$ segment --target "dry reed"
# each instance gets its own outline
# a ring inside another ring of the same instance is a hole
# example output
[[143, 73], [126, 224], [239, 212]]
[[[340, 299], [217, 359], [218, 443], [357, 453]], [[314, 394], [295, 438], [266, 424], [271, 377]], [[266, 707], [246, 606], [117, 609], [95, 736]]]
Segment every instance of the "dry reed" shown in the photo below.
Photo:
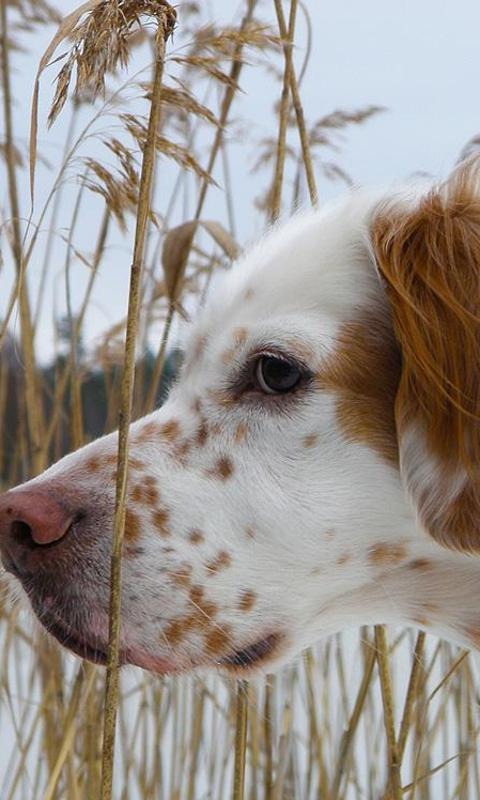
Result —
[[[469, 656], [422, 634], [392, 630], [388, 647], [385, 629], [338, 636], [321, 644], [275, 678], [235, 686], [216, 675], [164, 680], [132, 669], [118, 680], [117, 662], [123, 505], [127, 481], [128, 427], [132, 412], [153, 409], [170, 359], [169, 344], [177, 313], [185, 316], [208, 291], [213, 272], [225, 268], [240, 249], [234, 224], [237, 206], [236, 185], [230, 179], [230, 141], [242, 99], [240, 83], [250, 71], [267, 76], [275, 96], [270, 135], [255, 144], [257, 174], [267, 169], [266, 190], [257, 201], [266, 225], [300, 200], [303, 181], [311, 204], [318, 202], [317, 185], [328, 176], [349, 180], [338, 163], [325, 159], [326, 149], [348, 125], [361, 125], [382, 109], [373, 105], [356, 111], [337, 110], [311, 121], [301, 101], [300, 87], [309, 65], [310, 46], [299, 69], [303, 25], [309, 19], [305, 3], [245, 0], [240, 21], [220, 29], [195, 2], [181, 4], [175, 38], [164, 53], [164, 38], [175, 22], [168, 3], [149, 0], [89, 0], [62, 20], [54, 7], [43, 0], [14, 0], [0, 5], [1, 97], [4, 124], [0, 152], [7, 190], [1, 217], [6, 234], [1, 241], [5, 303], [0, 329], [0, 411], [6, 423], [0, 450], [0, 467], [5, 488], [36, 474], [67, 449], [78, 447], [98, 432], [87, 391], [104, 400], [103, 432], [120, 426], [114, 548], [112, 558], [111, 635], [105, 716], [103, 712], [105, 681], [102, 671], [73, 661], [32, 629], [30, 618], [6, 597], [0, 600], [0, 797], [4, 800], [91, 800], [115, 796], [124, 800], [225, 800], [335, 800], [368, 797], [468, 800], [480, 796], [478, 686]], [[15, 133], [15, 70], [19, 45], [31, 47], [40, 26], [59, 26], [40, 62], [34, 89], [30, 148]], [[130, 274], [128, 315], [111, 321], [94, 345], [82, 348], [106, 273], [118, 271], [117, 259]], [[47, 167], [41, 159], [44, 144], [40, 78], [53, 68], [59, 69], [48, 118], [53, 135], [62, 137], [62, 121], [69, 115], [59, 159]], [[36, 355], [49, 313], [54, 316], [55, 352], [49, 368], [40, 365]], [[58, 265], [66, 289], [65, 320], [48, 304]], [[211, 195], [224, 212], [221, 219], [211, 218]], [[135, 355], [150, 346], [149, 359], [138, 362], [134, 384]], [[145, 80], [144, 68], [154, 53], [153, 80]], [[29, 154], [32, 208], [25, 192]], [[86, 196], [96, 209], [94, 224], [88, 214]], [[85, 225], [92, 227], [90, 244], [85, 245]], [[12, 332], [18, 315], [19, 345]], [[128, 242], [135, 239], [132, 259]]]

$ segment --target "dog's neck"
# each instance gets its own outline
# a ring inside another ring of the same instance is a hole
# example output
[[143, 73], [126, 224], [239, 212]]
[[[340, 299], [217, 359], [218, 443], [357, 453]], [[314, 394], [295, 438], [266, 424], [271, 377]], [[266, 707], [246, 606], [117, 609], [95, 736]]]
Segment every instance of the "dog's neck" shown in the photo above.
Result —
[[463, 647], [480, 649], [480, 565], [477, 558], [446, 550], [428, 542], [417, 553], [395, 566], [386, 567], [369, 580], [351, 591], [347, 591], [322, 604], [317, 619], [321, 634], [332, 633], [340, 628], [361, 624], [391, 624], [410, 625], [454, 642]]

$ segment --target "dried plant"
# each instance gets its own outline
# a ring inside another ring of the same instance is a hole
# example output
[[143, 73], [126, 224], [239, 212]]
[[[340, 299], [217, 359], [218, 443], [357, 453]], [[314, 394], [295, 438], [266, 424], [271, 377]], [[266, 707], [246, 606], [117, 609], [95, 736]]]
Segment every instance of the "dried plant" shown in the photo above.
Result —
[[[0, 797], [4, 800], [89, 800], [113, 795], [120, 800], [225, 800], [351, 800], [358, 797], [466, 800], [480, 796], [478, 685], [468, 654], [421, 634], [380, 628], [330, 638], [274, 679], [235, 686], [216, 676], [163, 679], [133, 670], [117, 681], [115, 646], [128, 424], [131, 414], [150, 410], [160, 399], [178, 359], [170, 338], [177, 314], [187, 316], [206, 294], [214, 271], [227, 269], [242, 247], [235, 220], [243, 198], [228, 169], [247, 70], [265, 71], [272, 88], [272, 115], [265, 114], [266, 135], [255, 137], [254, 120], [245, 120], [242, 156], [266, 180], [261, 202], [265, 224], [306, 197], [316, 204], [326, 179], [350, 180], [340, 160], [349, 127], [364, 124], [384, 110], [378, 106], [333, 111], [316, 118], [302, 102], [302, 78], [309, 70], [310, 44], [302, 52], [298, 29], [302, 18], [314, 38], [306, 3], [244, 0], [241, 17], [223, 28], [209, 18], [205, 3], [181, 3], [175, 37], [165, 50], [155, 31], [171, 32], [176, 23], [170, 4], [161, 0], [90, 0], [62, 20], [53, 5], [41, 0], [11, 0], [0, 5], [1, 97], [4, 125], [0, 140], [0, 167], [5, 170], [6, 197], [1, 201], [0, 275], [8, 301], [0, 330], [0, 412], [4, 421], [0, 450], [0, 477], [5, 488], [32, 476], [68, 450], [117, 427], [121, 407], [122, 427], [117, 489], [109, 683], [105, 736], [103, 706], [105, 679], [102, 670], [74, 662], [32, 629], [30, 618], [0, 593]], [[36, 165], [41, 178], [32, 211], [25, 190], [24, 132], [13, 125], [16, 75], [12, 66], [44, 25], [59, 26], [40, 63], [34, 91], [30, 155], [32, 184]], [[105, 275], [123, 282], [133, 263], [130, 305], [113, 309], [95, 342], [89, 335], [91, 320], [105, 309]], [[41, 131], [57, 118], [52, 139], [40, 137], [49, 162], [37, 150], [39, 81], [47, 69], [58, 70], [50, 111]], [[47, 328], [53, 330], [53, 353], [47, 365], [38, 362], [37, 351]], [[146, 69], [154, 71], [129, 74], [134, 50]], [[114, 741], [117, 689], [119, 698], [117, 735]], [[249, 188], [249, 204], [258, 187]], [[54, 291], [58, 308], [48, 300]]]

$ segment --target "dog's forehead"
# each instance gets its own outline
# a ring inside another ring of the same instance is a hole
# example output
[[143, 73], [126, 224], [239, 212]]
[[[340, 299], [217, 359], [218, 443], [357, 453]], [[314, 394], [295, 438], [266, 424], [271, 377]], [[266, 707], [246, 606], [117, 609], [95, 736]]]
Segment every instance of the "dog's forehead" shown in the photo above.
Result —
[[379, 197], [366, 192], [355, 192], [346, 199], [321, 209], [295, 215], [287, 224], [271, 231], [213, 284], [208, 300], [195, 325], [196, 333], [220, 335], [238, 327], [261, 323], [264, 327], [270, 321], [281, 320], [299, 315], [324, 314], [342, 323], [358, 308], [369, 303], [378, 295], [379, 285], [368, 247], [368, 226], [371, 212]]

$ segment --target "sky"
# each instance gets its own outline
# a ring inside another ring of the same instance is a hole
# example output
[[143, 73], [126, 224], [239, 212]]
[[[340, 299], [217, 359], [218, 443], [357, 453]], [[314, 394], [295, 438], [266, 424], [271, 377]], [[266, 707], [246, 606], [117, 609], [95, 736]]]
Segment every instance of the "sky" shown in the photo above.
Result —
[[[345, 0], [305, 0], [312, 26], [312, 53], [300, 91], [307, 119], [311, 122], [337, 108], [352, 110], [374, 103], [387, 109], [361, 126], [351, 126], [338, 142], [338, 153], [325, 152], [324, 157], [335, 159], [357, 184], [398, 184], [419, 171], [443, 178], [454, 164], [466, 142], [480, 132], [478, 90], [480, 71], [478, 40], [480, 5], [473, 0], [453, 2], [364, 0], [361, 4]], [[267, 172], [252, 173], [260, 139], [277, 134], [272, 108], [280, 89], [274, 76], [249, 57], [250, 65], [243, 70], [240, 82], [243, 94], [235, 109], [235, 119], [226, 132], [232, 184], [235, 188], [235, 234], [242, 247], [263, 231], [266, 222], [253, 203], [267, 183]], [[94, 348], [104, 330], [119, 321], [125, 314], [129, 266], [133, 235], [131, 226], [125, 238], [113, 237], [86, 321], [86, 346]], [[36, 65], [54, 30], [45, 30], [28, 40], [29, 52], [15, 56], [15, 129], [19, 141], [27, 141], [30, 102]], [[49, 360], [54, 346], [52, 317], [65, 311], [64, 246], [59, 237], [45, 288], [45, 305], [37, 334], [37, 354], [42, 361]], [[42, 83], [39, 126], [39, 149], [52, 164], [57, 163], [68, 124], [68, 111], [63, 113], [48, 133], [45, 121], [55, 68], [46, 73]], [[239, 23], [244, 4], [227, 0], [211, 0], [203, 6], [203, 20], [214, 19], [219, 23]], [[83, 203], [82, 226], [77, 235], [76, 245], [92, 250], [99, 211], [98, 201], [91, 197]], [[215, 174], [220, 187], [209, 191], [204, 216], [228, 224], [221, 167]], [[62, 235], [67, 234], [77, 187], [71, 178], [62, 191]], [[74, 308], [79, 306], [88, 275], [85, 267], [73, 259], [71, 274]], [[299, 13], [296, 36], [295, 60], [298, 72], [305, 54], [307, 31], [303, 14]], [[345, 191], [343, 183], [328, 181], [318, 172], [319, 194], [321, 204]], [[41, 166], [38, 170], [36, 217], [52, 180], [52, 171]], [[40, 255], [28, 266], [32, 298], [37, 296], [41, 270]], [[168, 193], [176, 174], [168, 165], [160, 165], [161, 190]], [[273, 2], [262, 0], [259, 17], [275, 26]], [[21, 177], [22, 211], [27, 218], [29, 209], [27, 172]], [[183, 207], [175, 210], [173, 218], [192, 213], [196, 193], [192, 190]], [[6, 251], [2, 283], [9, 288], [13, 271]], [[77, 0], [60, 0], [56, 5], [65, 15], [78, 5]], [[131, 70], [148, 66], [148, 53], [144, 50], [133, 62]], [[0, 296], [0, 314], [5, 305], [8, 288]], [[170, 52], [180, 45], [178, 34], [169, 46]], [[205, 161], [208, 153], [206, 140], [199, 156]], [[0, 199], [5, 206], [7, 193], [4, 181]], [[213, 110], [218, 110], [217, 96], [209, 97]], [[97, 154], [97, 144], [92, 140], [89, 154]], [[181, 28], [182, 1], [177, 4]]]

